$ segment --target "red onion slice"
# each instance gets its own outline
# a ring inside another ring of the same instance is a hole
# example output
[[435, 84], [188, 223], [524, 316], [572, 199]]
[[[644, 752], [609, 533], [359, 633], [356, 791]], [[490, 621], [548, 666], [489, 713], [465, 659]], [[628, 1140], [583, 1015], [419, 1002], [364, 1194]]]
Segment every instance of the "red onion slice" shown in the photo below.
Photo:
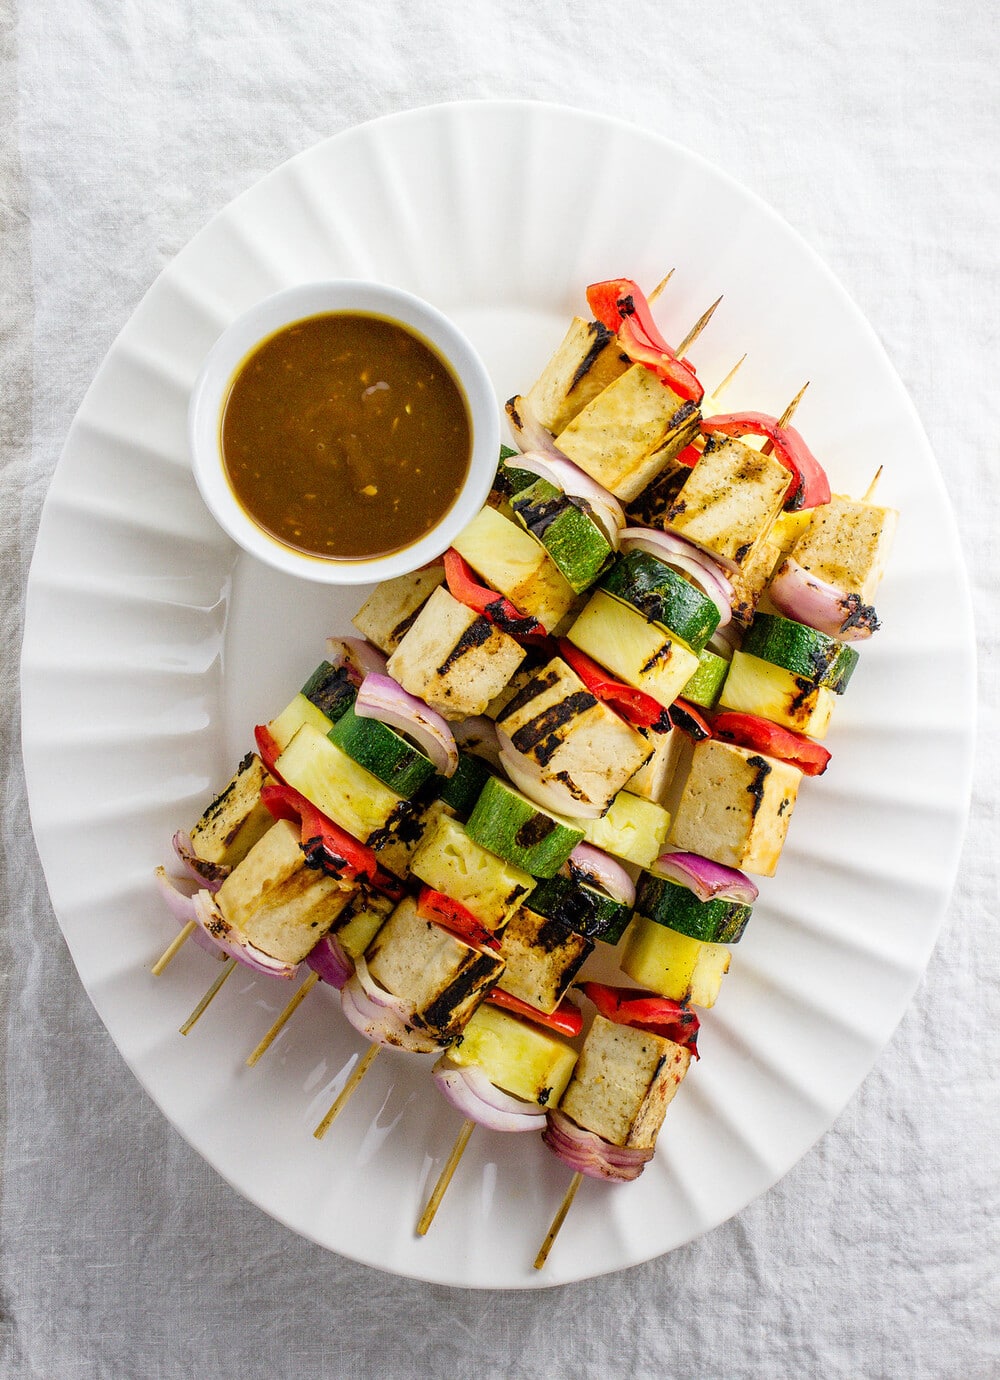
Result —
[[201, 858], [195, 852], [190, 835], [186, 832], [178, 830], [173, 836], [172, 843], [176, 856], [193, 878], [200, 882], [202, 886], [213, 892], [217, 891], [232, 869], [229, 865], [211, 862]]
[[615, 535], [625, 527], [625, 513], [618, 499], [583, 470], [559, 453], [554, 455], [530, 449], [511, 460], [516, 467], [537, 475], [559, 489], [568, 496], [583, 499], [589, 504], [602, 508], [611, 518]]
[[732, 623], [727, 626], [717, 628], [706, 645], [708, 649], [727, 661], [731, 661], [733, 652], [739, 646], [741, 639], [741, 631]]
[[570, 818], [583, 819], [600, 817], [604, 810], [598, 805], [582, 802], [562, 782], [542, 780], [540, 767], [530, 758], [518, 752], [508, 735], [498, 729], [499, 763], [514, 785], [539, 806]]
[[714, 559], [696, 546], [675, 534], [646, 528], [626, 528], [621, 535], [621, 548], [623, 552], [639, 549], [660, 559], [665, 563], [689, 575], [718, 608], [720, 615], [720, 626], [724, 626], [731, 621], [735, 593], [731, 581]]
[[834, 637], [849, 642], [866, 639], [880, 627], [874, 608], [863, 604], [859, 596], [822, 581], [789, 556], [779, 568], [767, 590], [772, 603], [786, 616]]
[[539, 1107], [507, 1093], [495, 1086], [480, 1067], [472, 1066], [460, 1066], [446, 1056], [435, 1064], [432, 1073], [440, 1091], [449, 1103], [466, 1118], [493, 1130], [505, 1132], [524, 1132], [542, 1129], [547, 1114]]
[[613, 1181], [627, 1182], [638, 1178], [654, 1153], [652, 1148], [626, 1147], [614, 1146], [595, 1133], [583, 1129], [556, 1108], [548, 1112], [543, 1140], [554, 1153], [574, 1170], [590, 1177]]
[[384, 674], [372, 672], [364, 677], [353, 705], [355, 715], [379, 720], [411, 738], [432, 762], [437, 772], [446, 777], [454, 775], [459, 759], [454, 733], [445, 719], [422, 700], [406, 691], [392, 678]]
[[[521, 451], [525, 454], [534, 452], [550, 459], [561, 460], [570, 463], [565, 455], [556, 447], [552, 433], [543, 426], [525, 397], [519, 395], [510, 399], [505, 406], [513, 434]], [[514, 467], [520, 467], [519, 459]]]
[[659, 856], [649, 869], [656, 875], [686, 887], [703, 902], [716, 899], [748, 904], [755, 902], [759, 894], [756, 885], [739, 870], [715, 862], [694, 853], [670, 851]]
[[413, 1029], [409, 1023], [413, 1008], [402, 999], [395, 997], [377, 984], [371, 976], [363, 957], [359, 957], [355, 966], [355, 971], [341, 989], [341, 1002], [344, 1015], [351, 1025], [369, 1040], [419, 1053], [437, 1053], [443, 1048], [423, 1032]]
[[635, 882], [619, 861], [604, 851], [590, 844], [583, 842], [574, 847], [568, 860], [570, 868], [584, 874], [588, 881], [594, 882], [614, 900], [630, 906], [635, 902]]
[[314, 947], [305, 960], [310, 969], [316, 972], [322, 981], [335, 988], [342, 989], [355, 970], [355, 966], [335, 936], [327, 933]]
[[253, 945], [242, 930], [225, 919], [213, 895], [206, 890], [201, 890], [192, 897], [194, 913], [192, 917], [208, 937], [222, 952], [260, 974], [291, 980], [298, 970], [298, 965], [274, 958]]
[[486, 715], [478, 715], [456, 722], [452, 726], [457, 743], [471, 753], [481, 757], [495, 767], [499, 768], [500, 764], [497, 729], [494, 720]]
[[[195, 890], [199, 888], [197, 883], [188, 879], [176, 879], [168, 877], [164, 868], [161, 866], [156, 869], [156, 881], [162, 897], [174, 918], [182, 928], [191, 922], [198, 923], [193, 900]], [[222, 960], [225, 956], [214, 941], [209, 938], [199, 926], [192, 934], [192, 938], [197, 945], [217, 959]]]
[[344, 667], [353, 685], [360, 686], [365, 676], [371, 673], [385, 674], [388, 659], [364, 638], [331, 636], [326, 639], [326, 649], [328, 658], [335, 667]]

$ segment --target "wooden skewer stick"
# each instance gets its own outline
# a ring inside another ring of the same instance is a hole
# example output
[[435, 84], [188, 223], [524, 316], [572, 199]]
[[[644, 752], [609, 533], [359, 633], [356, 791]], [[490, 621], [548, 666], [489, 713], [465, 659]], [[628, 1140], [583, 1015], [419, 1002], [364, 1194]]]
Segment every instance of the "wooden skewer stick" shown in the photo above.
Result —
[[171, 943], [152, 967], [151, 972], [153, 976], [159, 976], [174, 958], [181, 948], [197, 927], [195, 920], [190, 920], [183, 927]]
[[662, 292], [670, 280], [676, 270], [673, 267], [647, 296], [647, 302], [652, 304]]
[[187, 1035], [200, 1018], [227, 979], [236, 967], [237, 959], [229, 958], [226, 962], [221, 972], [188, 1018], [180, 1028], [181, 1035]]
[[431, 1225], [441, 1202], [467, 1145], [472, 1132], [475, 1128], [477, 1122], [466, 1118], [461, 1128], [416, 1228], [417, 1236], [424, 1236]]
[[[714, 405], [724, 392], [732, 383], [747, 357], [745, 352], [729, 372], [715, 388], [706, 394], [706, 398], [711, 400]], [[704, 406], [702, 410], [704, 414], [706, 410]], [[712, 411], [716, 410], [713, 405]]]
[[[786, 426], [791, 420], [809, 386], [809, 381], [807, 381], [787, 406], [778, 421], [778, 426]], [[769, 455], [773, 450], [773, 442], [769, 440], [761, 448], [761, 454]]]
[[382, 1046], [373, 1040], [365, 1054], [360, 1060], [338, 1096], [313, 1133], [316, 1139], [322, 1139], [331, 1125], [348, 1101], [367, 1072]]
[[871, 501], [874, 497], [876, 489], [883, 471], [883, 466], [880, 465], [869, 485], [861, 501], [866, 503]]
[[247, 1067], [254, 1067], [273, 1042], [299, 1005], [319, 979], [319, 973], [311, 970], [306, 979], [299, 987], [267, 1033], [246, 1060]]
[[707, 326], [722, 300], [721, 294], [712, 305], [705, 311], [676, 348], [675, 354], [682, 358], [690, 347], [699, 337]]
[[583, 1177], [582, 1173], [576, 1172], [571, 1180], [562, 1202], [551, 1224], [548, 1232], [534, 1262], [534, 1267], [537, 1271], [544, 1267], [554, 1241], [564, 1222]]

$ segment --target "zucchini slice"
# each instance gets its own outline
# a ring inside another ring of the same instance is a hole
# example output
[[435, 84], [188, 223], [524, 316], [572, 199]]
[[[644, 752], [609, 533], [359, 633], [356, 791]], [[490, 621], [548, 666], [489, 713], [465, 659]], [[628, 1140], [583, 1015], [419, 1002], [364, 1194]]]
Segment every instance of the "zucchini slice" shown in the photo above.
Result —
[[752, 907], [747, 904], [715, 898], [704, 902], [686, 887], [645, 871], [637, 884], [635, 912], [657, 923], [704, 943], [735, 943], [740, 939], [752, 913]]
[[322, 661], [302, 687], [301, 693], [333, 723], [337, 722], [356, 697], [356, 690], [343, 666], [337, 668], [327, 661]]
[[558, 875], [539, 882], [531, 896], [531, 909], [544, 918], [558, 922], [585, 938], [599, 938], [610, 944], [616, 944], [625, 931], [632, 914], [631, 906], [613, 899], [589, 884], [564, 875]]
[[853, 647], [806, 625], [774, 614], [761, 613], [757, 615], [743, 638], [742, 651], [838, 693], [842, 695], [859, 660], [859, 654]]
[[513, 512], [526, 530], [539, 539], [570, 586], [577, 593], [581, 593], [595, 581], [613, 557], [613, 549], [605, 534], [581, 504], [583, 500], [575, 500], [545, 480], [539, 479], [518, 493], [512, 501]]
[[711, 709], [715, 706], [729, 670], [729, 662], [706, 647], [700, 652], [698, 667], [680, 692], [681, 697], [702, 707]]
[[448, 806], [461, 821], [467, 820], [492, 773], [487, 761], [468, 752], [460, 752], [458, 766], [450, 778], [439, 777], [437, 798]]
[[649, 553], [641, 550], [633, 550], [622, 556], [600, 582], [600, 587], [635, 608], [649, 620], [662, 626], [685, 642], [697, 654], [703, 649], [719, 624], [720, 614], [715, 602], [665, 563]]
[[724, 977], [729, 968], [731, 955], [725, 945], [705, 943], [658, 924], [644, 916], [636, 915], [626, 937], [622, 952], [621, 970], [642, 987], [677, 1001], [686, 1001], [695, 1006], [709, 1008], [714, 1005]]
[[408, 799], [435, 775], [435, 768], [428, 757], [393, 728], [377, 719], [357, 715], [351, 705], [327, 735], [335, 744], [397, 794]]
[[497, 777], [491, 777], [487, 782], [467, 822], [466, 830], [469, 837], [501, 858], [536, 877], [552, 878], [567, 860], [572, 850], [584, 837], [583, 830], [537, 806], [525, 796]]

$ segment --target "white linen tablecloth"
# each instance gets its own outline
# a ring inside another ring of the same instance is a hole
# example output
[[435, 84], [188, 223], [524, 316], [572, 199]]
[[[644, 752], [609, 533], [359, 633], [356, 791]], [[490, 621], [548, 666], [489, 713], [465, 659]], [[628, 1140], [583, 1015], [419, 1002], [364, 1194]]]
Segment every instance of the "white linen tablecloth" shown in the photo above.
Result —
[[[347, 1376], [876, 1377], [985, 1377], [1000, 1375], [998, 884], [997, 584], [1000, 471], [994, 398], [999, 375], [1000, 31], [994, 6], [901, 0], [669, 6], [649, 0], [536, 6], [521, 0], [400, 0], [137, 3], [133, 0], [0, 0], [0, 453], [3, 463], [3, 924], [0, 928], [0, 1085], [7, 1106], [0, 1161], [0, 1373], [49, 1380]], [[668, 1256], [616, 1275], [537, 1294], [460, 1292], [391, 1277], [320, 1251], [241, 1201], [166, 1123], [126, 1069], [83, 992], [59, 935], [32, 843], [18, 743], [17, 664], [24, 585], [44, 493], [72, 417], [112, 340], [160, 269], [218, 208], [292, 153], [364, 119], [433, 102], [478, 96], [545, 98], [625, 117], [693, 148], [763, 196], [815, 246], [871, 320], [914, 399], [948, 482], [968, 556], [979, 635], [981, 722], [971, 823], [955, 896], [925, 980], [891, 1044], [831, 1131], [772, 1192], [713, 1233]]]

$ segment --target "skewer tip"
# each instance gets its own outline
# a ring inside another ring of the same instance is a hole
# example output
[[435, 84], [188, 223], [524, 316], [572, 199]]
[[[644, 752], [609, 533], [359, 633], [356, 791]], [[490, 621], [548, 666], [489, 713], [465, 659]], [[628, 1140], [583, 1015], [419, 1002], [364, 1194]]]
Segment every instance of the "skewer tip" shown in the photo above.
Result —
[[376, 1042], [372, 1042], [363, 1057], [361, 1057], [341, 1091], [313, 1133], [315, 1139], [322, 1139], [353, 1094], [382, 1046]]
[[577, 1171], [572, 1178], [559, 1208], [551, 1224], [544, 1240], [533, 1263], [534, 1269], [539, 1270], [543, 1268], [556, 1238], [563, 1224], [582, 1181], [583, 1176], [581, 1172]]

